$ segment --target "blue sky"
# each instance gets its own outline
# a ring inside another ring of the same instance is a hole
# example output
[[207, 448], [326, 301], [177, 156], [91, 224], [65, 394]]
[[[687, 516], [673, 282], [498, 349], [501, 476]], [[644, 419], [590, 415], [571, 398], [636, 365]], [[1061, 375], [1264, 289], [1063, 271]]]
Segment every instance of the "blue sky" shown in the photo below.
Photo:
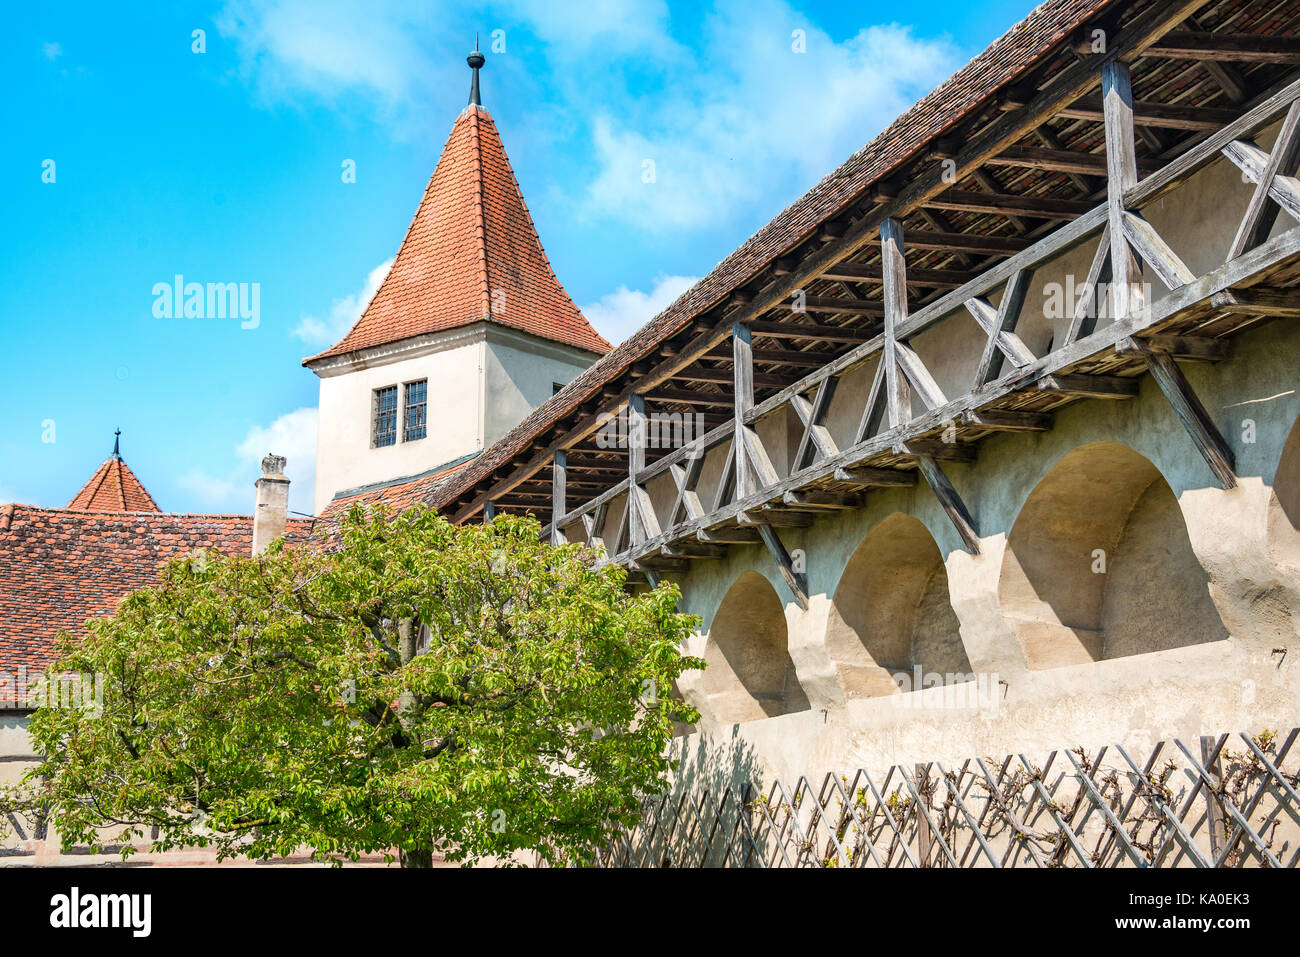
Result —
[[[7, 143], [0, 153], [0, 309], [7, 370], [0, 392], [0, 500], [62, 507], [109, 452], [114, 428], [122, 428], [123, 455], [166, 511], [250, 511], [258, 459], [269, 449], [288, 455], [294, 508], [309, 510], [318, 380], [299, 361], [334, 341], [359, 313], [400, 240], [469, 86], [465, 55], [478, 29], [489, 60], [482, 79], [484, 105], [493, 113], [552, 264], [574, 299], [608, 338], [619, 341], [907, 108], [1029, 11], [1032, 2], [935, 0], [918, 5], [725, 0], [710, 5], [633, 0], [556, 3], [435, 4], [357, 0], [253, 0], [221, 3], [20, 5], [10, 9], [0, 47], [0, 119]], [[259, 320], [156, 317], [154, 286], [179, 274], [188, 281], [259, 284]], [[644, 160], [655, 161], [655, 183], [643, 183]], [[345, 184], [341, 169], [351, 159], [357, 181]]]

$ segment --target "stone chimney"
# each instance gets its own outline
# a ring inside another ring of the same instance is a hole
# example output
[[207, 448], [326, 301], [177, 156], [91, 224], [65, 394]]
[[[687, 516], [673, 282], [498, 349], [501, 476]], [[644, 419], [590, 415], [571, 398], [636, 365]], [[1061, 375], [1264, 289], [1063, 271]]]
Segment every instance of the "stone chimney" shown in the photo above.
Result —
[[286, 457], [269, 454], [262, 459], [263, 474], [256, 482], [256, 504], [253, 518], [252, 553], [255, 557], [265, 550], [272, 541], [283, 536], [286, 530], [289, 480], [283, 473]]

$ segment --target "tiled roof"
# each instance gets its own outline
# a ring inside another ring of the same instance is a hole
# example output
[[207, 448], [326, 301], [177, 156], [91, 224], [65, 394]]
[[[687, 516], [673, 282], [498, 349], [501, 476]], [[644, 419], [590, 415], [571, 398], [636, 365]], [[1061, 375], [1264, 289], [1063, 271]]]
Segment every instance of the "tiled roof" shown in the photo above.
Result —
[[305, 360], [303, 364], [487, 320], [600, 355], [611, 347], [589, 324], [561, 286], [548, 261], [492, 119], [485, 109], [470, 105], [459, 115], [388, 275], [353, 328], [332, 348]]
[[396, 481], [350, 494], [338, 495], [330, 501], [321, 514], [321, 518], [336, 518], [356, 504], [367, 505], [382, 502], [397, 509], [406, 508], [419, 502], [427, 501], [434, 488], [468, 463], [472, 459], [468, 458], [451, 466], [404, 481]]
[[161, 511], [146, 489], [117, 453], [104, 462], [89, 480], [68, 504], [67, 509], [96, 512], [148, 511], [153, 513]]
[[[56, 638], [62, 630], [81, 635], [87, 619], [108, 616], [129, 591], [157, 582], [160, 565], [168, 559], [213, 547], [225, 554], [250, 554], [253, 522], [250, 516], [160, 513], [152, 511], [106, 513], [7, 505], [0, 507], [0, 641], [0, 677], [9, 676], [9, 682], [0, 681], [0, 700], [12, 700], [14, 675], [24, 665], [30, 677], [54, 661]], [[289, 520], [287, 538], [301, 541], [312, 532], [312, 520]]]
[[453, 478], [436, 489], [428, 502], [450, 512], [455, 501], [508, 465], [526, 457], [537, 438], [572, 414], [575, 409], [600, 396], [602, 389], [636, 362], [654, 356], [663, 343], [740, 287], [760, 277], [775, 259], [801, 243], [826, 221], [836, 218], [932, 143], [934, 139], [983, 109], [997, 91], [1013, 86], [1074, 31], [1116, 4], [1117, 0], [1048, 0], [915, 105], [727, 256], [712, 271], [631, 336], [601, 358]]

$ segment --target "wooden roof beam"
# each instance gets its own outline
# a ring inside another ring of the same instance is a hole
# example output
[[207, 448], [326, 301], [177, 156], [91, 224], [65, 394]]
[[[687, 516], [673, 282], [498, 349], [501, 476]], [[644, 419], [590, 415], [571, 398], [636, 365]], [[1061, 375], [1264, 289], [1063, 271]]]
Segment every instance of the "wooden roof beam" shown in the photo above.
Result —
[[[959, 270], [908, 268], [906, 279], [908, 285], [922, 286], [936, 288], [956, 288], [973, 279], [972, 274]], [[825, 271], [821, 278], [831, 280], [839, 280], [877, 284], [883, 283], [883, 270], [880, 264], [841, 263]]]
[[[987, 165], [996, 166], [1006, 166], [1056, 172], [1104, 177], [1107, 173], [1105, 153], [1086, 153], [1046, 148], [1013, 146], [996, 156], [990, 158]], [[1163, 165], [1153, 160], [1140, 159], [1139, 166], [1145, 172], [1153, 171]]]
[[1093, 206], [1086, 202], [1012, 194], [984, 192], [971, 190], [950, 189], [923, 203], [927, 207], [944, 210], [1011, 217], [1020, 216], [1052, 220], [1071, 220], [1089, 211]]
[[753, 335], [781, 339], [820, 339], [831, 342], [857, 344], [868, 342], [875, 334], [869, 331], [816, 323], [784, 322], [756, 320], [747, 324]]
[[[673, 377], [678, 380], [730, 384], [734, 381], [731, 370], [703, 369], [693, 367], [678, 371]], [[786, 377], [756, 373], [753, 377], [755, 385], [766, 388], [783, 388], [790, 384], [791, 380]]]
[[[1237, 110], [1219, 107], [1203, 107], [1135, 100], [1133, 104], [1133, 124], [1137, 126], [1180, 130], [1194, 132], [1214, 132], [1234, 121], [1238, 115]], [[1103, 122], [1102, 103], [1100, 97], [1085, 97], [1062, 109], [1056, 116], [1064, 119]]]
[[1294, 65], [1300, 63], [1300, 36], [1289, 35], [1267, 35], [1251, 33], [1208, 33], [1185, 30], [1169, 31], [1144, 51], [1144, 56], [1212, 61], [1262, 62]]
[[843, 299], [820, 296], [806, 296], [801, 303], [805, 311], [828, 314], [855, 315], [875, 317], [884, 317], [884, 304], [875, 300], [852, 299]]

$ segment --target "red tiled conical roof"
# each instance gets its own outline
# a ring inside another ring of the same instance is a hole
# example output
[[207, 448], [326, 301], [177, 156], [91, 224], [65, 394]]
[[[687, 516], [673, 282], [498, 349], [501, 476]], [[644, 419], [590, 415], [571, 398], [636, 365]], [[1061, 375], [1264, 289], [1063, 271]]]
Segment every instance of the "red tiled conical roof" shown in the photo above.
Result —
[[109, 460], [105, 461], [69, 503], [67, 509], [72, 510], [98, 512], [161, 512], [161, 510], [141, 483], [115, 450]]
[[487, 320], [592, 353], [605, 354], [611, 345], [594, 330], [559, 283], [546, 256], [493, 121], [487, 111], [471, 103], [458, 117], [389, 273], [355, 325], [340, 342], [304, 363]]

